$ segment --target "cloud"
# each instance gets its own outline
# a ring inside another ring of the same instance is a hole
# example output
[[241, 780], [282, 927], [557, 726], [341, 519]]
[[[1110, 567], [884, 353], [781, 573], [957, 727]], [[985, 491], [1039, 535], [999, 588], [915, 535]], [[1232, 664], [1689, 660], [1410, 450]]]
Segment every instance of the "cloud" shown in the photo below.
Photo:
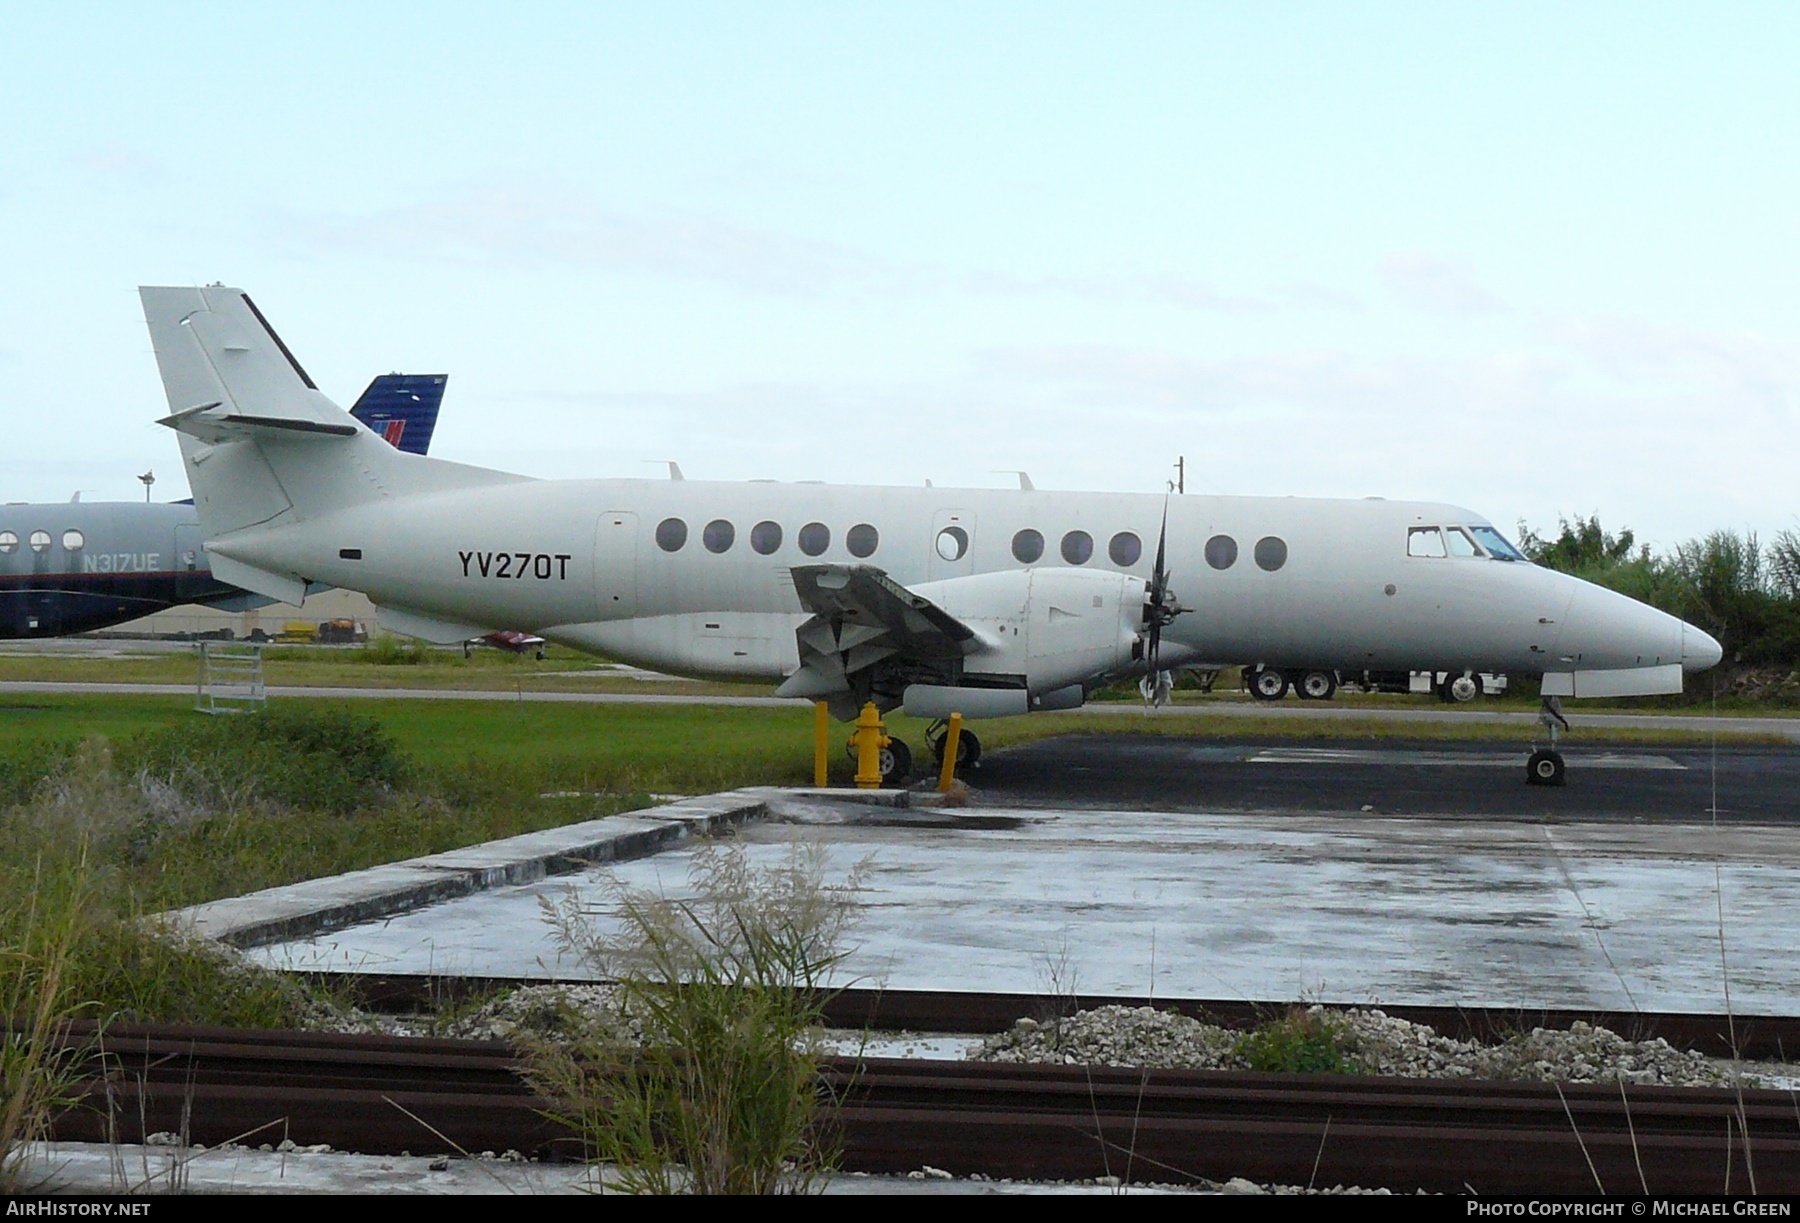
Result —
[[278, 239], [313, 250], [359, 250], [448, 261], [515, 265], [572, 265], [626, 274], [660, 275], [720, 283], [749, 293], [811, 297], [838, 288], [893, 280], [900, 274], [890, 264], [848, 246], [761, 229], [703, 213], [671, 210], [652, 215], [636, 215], [608, 208], [590, 195], [494, 190], [352, 217], [293, 217], [278, 226]]
[[1442, 416], [1543, 400], [1571, 376], [1568, 362], [1553, 355], [1502, 352], [1475, 359], [1396, 358], [1372, 360], [1333, 350], [1297, 350], [1212, 359], [1159, 352], [1095, 346], [1065, 345], [990, 350], [977, 356], [978, 368], [989, 377], [1052, 384], [1073, 402], [1161, 413], [1299, 416]]
[[1596, 316], [1555, 322], [1544, 329], [1547, 339], [1583, 356], [1610, 379], [1635, 388], [1645, 386], [1659, 394], [1701, 393], [1743, 409], [1755, 408], [1783, 414], [1800, 402], [1800, 345], [1772, 340], [1755, 332], [1706, 332], [1618, 316]]
[[1275, 308], [1271, 300], [1226, 293], [1201, 280], [1175, 276], [1074, 276], [1062, 275], [1026, 277], [1004, 272], [982, 271], [968, 275], [963, 284], [971, 292], [1000, 295], [1064, 295], [1092, 301], [1118, 302], [1125, 301], [1170, 305], [1183, 309], [1233, 314], [1265, 313]]
[[1442, 260], [1420, 252], [1400, 252], [1383, 259], [1380, 269], [1381, 279], [1402, 304], [1420, 312], [1439, 316], [1469, 318], [1507, 311], [1505, 303], [1477, 283], [1471, 271], [1462, 265]]
[[167, 176], [167, 167], [161, 162], [122, 145], [110, 145], [68, 159], [69, 164], [89, 175], [112, 184], [139, 187], [155, 186]]

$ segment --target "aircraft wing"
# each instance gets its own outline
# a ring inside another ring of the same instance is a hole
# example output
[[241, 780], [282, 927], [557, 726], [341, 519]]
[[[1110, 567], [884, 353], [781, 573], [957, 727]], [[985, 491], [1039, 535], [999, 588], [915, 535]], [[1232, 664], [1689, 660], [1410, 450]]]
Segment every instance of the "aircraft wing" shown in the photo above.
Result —
[[856, 683], [859, 674], [878, 668], [883, 676], [930, 682], [953, 670], [976, 637], [974, 630], [928, 600], [898, 583], [877, 566], [820, 564], [794, 566], [790, 571], [801, 605], [813, 615], [797, 630], [801, 667], [778, 688], [777, 695], [843, 699], [874, 677], [862, 676], [864, 684]]

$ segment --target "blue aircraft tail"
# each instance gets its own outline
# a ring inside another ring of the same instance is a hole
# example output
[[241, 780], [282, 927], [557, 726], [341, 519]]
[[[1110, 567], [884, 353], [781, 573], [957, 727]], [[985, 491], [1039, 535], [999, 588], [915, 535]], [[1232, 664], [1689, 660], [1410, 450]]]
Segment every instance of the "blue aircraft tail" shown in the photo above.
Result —
[[447, 379], [446, 375], [406, 375], [395, 373], [376, 377], [351, 408], [352, 415], [399, 450], [418, 455], [426, 455], [434, 431]]

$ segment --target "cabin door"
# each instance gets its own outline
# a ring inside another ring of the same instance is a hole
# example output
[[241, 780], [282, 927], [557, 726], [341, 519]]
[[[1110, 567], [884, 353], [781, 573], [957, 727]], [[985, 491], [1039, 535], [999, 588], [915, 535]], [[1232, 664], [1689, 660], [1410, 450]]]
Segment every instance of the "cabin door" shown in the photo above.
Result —
[[600, 516], [597, 524], [594, 551], [594, 579], [598, 618], [602, 620], [631, 619], [637, 615], [636, 562], [638, 518], [635, 513], [624, 511], [607, 511]]

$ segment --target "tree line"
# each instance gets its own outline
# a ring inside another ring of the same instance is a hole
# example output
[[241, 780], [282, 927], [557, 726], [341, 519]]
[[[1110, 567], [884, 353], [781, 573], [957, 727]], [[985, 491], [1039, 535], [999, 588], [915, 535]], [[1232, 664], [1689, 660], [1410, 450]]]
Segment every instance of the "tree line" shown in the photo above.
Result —
[[1790, 528], [1779, 532], [1765, 545], [1754, 531], [1717, 530], [1657, 556], [1627, 528], [1615, 534], [1604, 529], [1597, 515], [1561, 520], [1556, 536], [1540, 535], [1520, 522], [1520, 549], [1533, 561], [1631, 596], [1703, 628], [1721, 642], [1727, 666], [1800, 666], [1800, 534]]

